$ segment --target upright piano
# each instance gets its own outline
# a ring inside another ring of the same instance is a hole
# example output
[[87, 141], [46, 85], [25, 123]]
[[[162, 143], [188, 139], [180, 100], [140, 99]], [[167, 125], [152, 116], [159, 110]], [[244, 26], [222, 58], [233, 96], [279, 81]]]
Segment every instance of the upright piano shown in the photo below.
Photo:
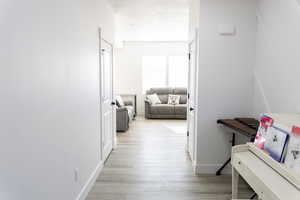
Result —
[[261, 200], [300, 200], [300, 176], [290, 170], [283, 164], [276, 161], [260, 149], [256, 147], [253, 143], [247, 143], [249, 144], [235, 146], [232, 150], [232, 158], [231, 162], [232, 166], [232, 199], [238, 199], [238, 184], [240, 176], [249, 184], [256, 193]]

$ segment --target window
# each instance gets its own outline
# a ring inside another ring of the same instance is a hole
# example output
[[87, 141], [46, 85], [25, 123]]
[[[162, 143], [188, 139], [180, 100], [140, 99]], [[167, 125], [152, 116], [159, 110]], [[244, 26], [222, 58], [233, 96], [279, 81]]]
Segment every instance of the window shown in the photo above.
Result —
[[187, 87], [188, 81], [188, 61], [187, 56], [170, 56], [168, 60], [169, 60], [169, 65], [168, 69], [169, 73], [169, 81], [168, 79], [169, 84], [167, 84], [171, 87]]
[[165, 87], [167, 86], [167, 82], [166, 78], [167, 74], [167, 61], [165, 56], [146, 56], [144, 57], [143, 58], [142, 64], [143, 70], [143, 91], [146, 92], [149, 88], [156, 87]]
[[143, 92], [145, 93], [149, 88], [156, 87], [187, 87], [188, 81], [188, 61], [187, 56], [144, 56], [142, 61], [143, 81]]

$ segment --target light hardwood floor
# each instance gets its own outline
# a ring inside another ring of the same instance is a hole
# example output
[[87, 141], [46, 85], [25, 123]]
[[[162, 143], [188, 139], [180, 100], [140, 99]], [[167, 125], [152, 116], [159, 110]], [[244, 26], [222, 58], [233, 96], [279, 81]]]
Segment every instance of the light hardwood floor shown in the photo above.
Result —
[[[231, 176], [227, 175], [217, 177], [213, 175], [194, 175], [189, 158], [185, 150], [186, 146], [186, 134], [185, 121], [179, 120], [145, 120], [140, 118], [132, 123], [129, 131], [125, 133], [118, 133], [118, 148], [112, 152], [88, 197], [87, 200], [226, 200], [231, 199]], [[250, 193], [248, 187], [244, 185], [241, 190], [244, 197], [249, 197]]]

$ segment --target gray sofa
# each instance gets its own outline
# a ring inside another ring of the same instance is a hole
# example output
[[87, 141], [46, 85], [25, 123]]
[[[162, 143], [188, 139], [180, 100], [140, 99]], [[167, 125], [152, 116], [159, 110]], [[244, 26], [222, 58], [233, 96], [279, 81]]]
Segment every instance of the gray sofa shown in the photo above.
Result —
[[[187, 113], [187, 89], [185, 88], [152, 88], [146, 92], [146, 95], [153, 94], [157, 94], [162, 104], [159, 104], [151, 105], [150, 101], [146, 98], [145, 101], [145, 118], [150, 119], [186, 119]], [[168, 104], [168, 95], [171, 94], [180, 95], [180, 104], [176, 105], [172, 105]]]
[[129, 128], [130, 121], [134, 120], [136, 113], [135, 109], [134, 102], [128, 100], [124, 100], [124, 105], [121, 106], [117, 101], [116, 118], [116, 128], [118, 132], [124, 132], [128, 130]]

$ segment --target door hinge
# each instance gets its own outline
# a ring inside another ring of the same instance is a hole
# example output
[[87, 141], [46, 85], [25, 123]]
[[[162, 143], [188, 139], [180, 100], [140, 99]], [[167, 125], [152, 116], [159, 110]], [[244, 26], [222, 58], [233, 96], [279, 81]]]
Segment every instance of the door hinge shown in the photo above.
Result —
[[191, 53], [188, 53], [188, 59], [191, 60]]
[[189, 138], [189, 131], [187, 131], [187, 135]]
[[190, 93], [188, 93], [188, 99], [190, 99]]

